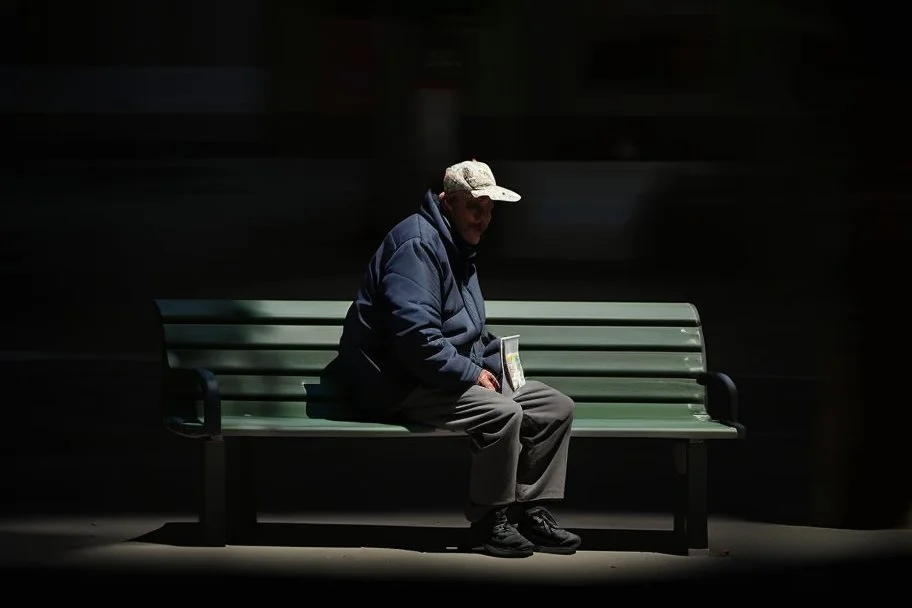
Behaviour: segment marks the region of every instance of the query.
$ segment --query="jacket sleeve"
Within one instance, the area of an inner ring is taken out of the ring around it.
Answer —
[[[467,357],[460,354],[456,349],[442,334],[442,289],[440,267],[435,255],[424,245],[417,240],[412,240],[401,245],[389,259],[381,286],[391,308],[390,327],[395,350],[403,363],[426,385],[448,390],[464,390],[477,383],[482,368]]]
[[[500,351],[501,339],[493,335],[490,331],[486,330],[483,336],[482,341],[484,345],[483,362],[485,368],[493,372],[499,380],[503,382],[503,366]]]

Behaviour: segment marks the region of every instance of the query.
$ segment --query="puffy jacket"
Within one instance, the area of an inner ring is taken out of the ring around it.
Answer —
[[[502,378],[502,367],[499,356],[500,339],[487,331],[485,305],[475,266],[475,249],[467,244],[450,225],[442,213],[439,198],[429,190],[417,212],[404,219],[389,231],[371,258],[356,295],[347,313],[339,346],[339,370],[350,397],[364,414],[381,416],[388,407],[403,399],[418,385],[460,392],[476,384],[483,366]]]

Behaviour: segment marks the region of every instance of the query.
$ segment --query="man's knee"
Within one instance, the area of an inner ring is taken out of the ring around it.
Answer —
[[[518,428],[521,424],[523,416],[523,410],[520,404],[510,399],[497,400],[497,401],[492,407],[492,411],[494,415],[505,427],[509,427],[514,426]]]
[[[521,405],[512,399],[499,393],[473,386],[475,390],[473,396],[476,400],[477,405],[483,425],[488,429],[499,428],[519,427],[522,421],[523,411]]]
[[[564,393],[553,387],[543,384],[548,393],[550,405],[549,409],[554,419],[561,420],[572,420],[575,412],[575,403],[573,399]]]
[[[573,399],[567,395],[559,391],[555,391],[556,412],[559,418],[563,420],[572,420],[575,412],[575,403]]]
[[[474,424],[469,425],[468,430],[469,434],[484,437],[485,443],[502,438],[508,438],[519,439],[523,420],[523,411],[520,405],[511,399],[495,399],[486,405],[483,412]]]

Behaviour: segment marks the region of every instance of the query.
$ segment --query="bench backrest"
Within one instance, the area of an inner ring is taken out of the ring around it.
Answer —
[[[688,418],[705,414],[705,389],[695,378],[707,368],[699,314],[693,305],[685,303],[518,301],[496,300],[486,302],[489,328],[497,335],[520,334],[521,361],[528,377],[542,380],[570,395],[577,402],[579,415],[603,418]],[[170,368],[205,368],[218,375],[224,416],[314,416],[314,403],[323,403],[326,416],[344,419],[350,416],[336,400],[339,389],[326,369],[334,358],[348,301],[204,300],[157,299],[155,303],[161,320],[163,357]]]

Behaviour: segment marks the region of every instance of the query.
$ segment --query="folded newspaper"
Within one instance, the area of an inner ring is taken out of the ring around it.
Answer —
[[[522,387],[525,383],[524,371],[521,363],[519,349],[519,335],[513,335],[501,338],[501,357],[503,365],[505,379],[508,381],[513,391],[515,391]]]

